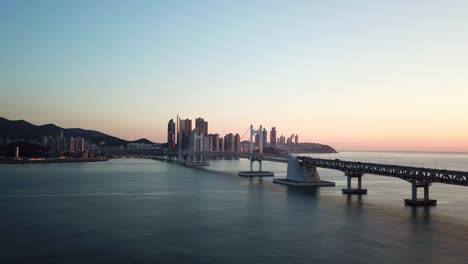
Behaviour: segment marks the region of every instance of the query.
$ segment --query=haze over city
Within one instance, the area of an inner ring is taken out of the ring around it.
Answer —
[[[0,1],[0,116],[10,119],[23,119],[36,124],[54,123],[63,127],[78,127],[102,131],[126,139],[147,138],[156,142],[166,142],[167,122],[178,114],[183,118],[204,117],[210,124],[210,130],[223,134],[234,131],[242,134],[251,124],[277,128],[284,135],[299,133],[302,142],[317,142],[330,145],[340,150],[445,151],[468,151],[468,106],[465,101],[468,96],[468,17],[468,1],[325,1],[236,1],[231,3],[215,1],[136,1],[82,1],[76,2],[48,1],[46,5],[38,1]]]

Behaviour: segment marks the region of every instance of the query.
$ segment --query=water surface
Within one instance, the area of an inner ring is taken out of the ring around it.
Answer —
[[[346,179],[341,172],[319,169],[322,179],[336,181],[337,187],[309,188],[297,188],[274,184],[271,179],[248,179],[236,176],[238,171],[248,169],[248,160],[212,160],[210,168],[196,169],[152,160],[134,159],[122,159],[96,163],[0,165],[0,207],[2,214],[0,218],[0,263],[254,263],[423,263],[466,263],[468,256],[468,187],[434,184],[431,188],[431,197],[438,200],[438,207],[414,209],[403,205],[403,199],[410,197],[410,184],[395,178],[367,175],[363,179],[363,186],[370,191],[366,196],[349,196],[340,194]],[[437,168],[446,164],[467,168],[467,155],[445,154],[441,157],[414,153],[341,153],[329,157],[402,162],[420,161]],[[286,164],[265,162],[263,168],[274,171],[277,178],[285,177]]]

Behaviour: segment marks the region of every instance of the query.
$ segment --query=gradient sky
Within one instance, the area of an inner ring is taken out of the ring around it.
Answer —
[[[209,121],[210,132],[243,134],[250,124],[276,127],[280,134],[299,133],[301,141],[319,142],[331,145],[340,150],[383,150],[468,151],[468,1],[311,1],[54,1],[0,0],[0,116],[12,119],[24,119],[36,124],[53,123],[65,127],[79,127],[98,130],[127,139],[147,138],[160,142],[166,139],[167,121],[179,114],[193,119],[200,116]]]

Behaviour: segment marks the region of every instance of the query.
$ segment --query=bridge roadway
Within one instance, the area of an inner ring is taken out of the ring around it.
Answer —
[[[305,156],[297,156],[299,162],[306,166],[338,170],[345,172],[346,175],[369,174],[399,178],[411,182],[417,182],[440,183],[465,186],[468,186],[468,172],[449,170],[434,169],[428,168],[394,165],[371,163],[348,161],[337,159],[322,159]],[[185,155],[194,155],[206,157],[223,157],[244,158],[249,159],[251,154],[247,153],[222,152],[210,151],[193,151],[182,153]],[[253,160],[261,160],[286,163],[288,162],[288,154],[276,154],[254,153]]]

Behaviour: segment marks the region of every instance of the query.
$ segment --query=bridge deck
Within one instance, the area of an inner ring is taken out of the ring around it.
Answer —
[[[348,173],[355,174],[371,174],[399,178],[407,181],[430,182],[450,184],[457,185],[468,186],[468,172],[449,170],[433,169],[429,168],[393,165],[372,163],[356,162],[337,159],[321,159],[304,156],[297,156],[298,160],[307,166],[338,170]],[[221,152],[211,151],[183,152],[184,155],[200,155],[206,157],[226,157],[243,158],[250,159],[250,153]],[[287,163],[288,158],[288,154],[274,154],[254,153],[252,157],[255,160],[263,160],[267,161]]]

